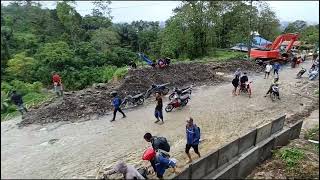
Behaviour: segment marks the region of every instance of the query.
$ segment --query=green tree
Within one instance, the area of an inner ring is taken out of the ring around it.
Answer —
[[[119,46],[119,39],[118,35],[113,29],[109,28],[101,28],[93,32],[93,34],[91,42],[97,49],[103,51],[103,52],[110,51],[112,47]]]
[[[34,59],[30,57],[26,57],[26,54],[24,53],[18,53],[20,54],[16,54],[13,58],[9,60],[7,65],[5,79],[9,81],[16,79],[28,82],[32,82],[33,78],[32,75],[32,70],[35,64],[35,60]]]
[[[61,42],[53,43],[47,43],[42,46],[38,51],[35,56],[36,57],[38,66],[47,66],[49,70],[54,71],[61,71],[69,66],[72,67],[77,65],[77,62],[74,61],[74,53],[70,48],[68,44],[60,41]],[[39,73],[38,76],[42,76]],[[46,72],[49,73],[51,72]]]
[[[289,25],[285,28],[284,33],[295,33],[299,32],[299,33],[303,31],[307,26],[307,23],[305,21],[299,20],[297,20],[293,22],[288,24]]]

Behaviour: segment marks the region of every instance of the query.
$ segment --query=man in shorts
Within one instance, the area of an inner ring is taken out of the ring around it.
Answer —
[[[190,117],[188,121],[187,119],[186,132],[187,143],[186,146],[185,151],[189,159],[190,160],[186,163],[191,163],[192,161],[191,155],[190,155],[189,151],[191,147],[195,150],[194,151],[199,157],[200,158],[201,156],[199,152],[198,147],[200,140],[200,128],[198,128],[196,124],[193,124],[193,118]]]
[[[266,66],[265,71],[265,75],[264,79],[268,78],[266,79],[268,79],[272,68],[272,64],[271,66],[270,61]]]

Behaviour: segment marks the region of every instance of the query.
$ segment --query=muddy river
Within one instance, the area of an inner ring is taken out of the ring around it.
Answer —
[[[264,95],[269,87],[273,77],[271,75],[268,80],[263,78],[263,74],[249,74],[249,80],[253,80],[252,88],[253,94],[251,100],[246,95],[233,97],[231,93],[232,87],[230,82],[214,86],[195,87],[188,105],[182,109],[176,109],[169,113],[164,112],[165,124],[155,124],[154,111],[155,104],[150,103],[134,109],[126,110],[127,118],[122,119],[120,113],[114,122],[109,122],[111,115],[89,121],[74,123],[59,122],[42,126],[38,125],[32,125],[19,129],[16,125],[20,118],[1,123],[1,178],[77,178],[94,176],[98,168],[113,165],[117,160],[122,159],[131,164],[137,164],[142,163],[141,157],[143,150],[149,145],[144,141],[143,136],[146,132],[150,132],[154,135],[165,136],[171,145],[171,155],[179,160],[179,167],[184,166],[187,159],[184,153],[185,141],[185,121],[190,115],[201,129],[203,139],[200,145],[200,151],[203,155],[223,145],[254,128],[285,114],[291,114],[300,110],[311,100],[296,94],[299,89],[296,84],[300,81],[309,82],[304,79],[300,80],[295,79],[295,75],[301,68],[292,69],[285,66],[280,72],[280,89],[281,101],[272,102],[269,97],[265,98]],[[308,68],[312,65],[309,61],[301,65]],[[164,107],[168,102],[168,97],[164,97]]]

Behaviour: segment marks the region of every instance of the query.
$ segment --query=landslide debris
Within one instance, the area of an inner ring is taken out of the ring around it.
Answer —
[[[261,67],[250,61],[240,60],[231,60],[227,62],[198,63],[187,63],[173,64],[164,69],[160,69],[146,68],[130,70],[129,71],[126,77],[118,82],[112,82],[105,84],[101,83],[80,91],[74,92],[65,92],[64,98],[58,98],[53,101],[44,104],[36,109],[31,109],[29,113],[24,116],[22,121],[18,125],[20,127],[35,123],[36,124],[42,124],[63,121],[68,121],[73,122],[81,120],[89,120],[95,115],[103,115],[112,109],[110,92],[116,90],[122,98],[127,94],[134,95],[141,92],[145,92],[152,84],[160,84],[169,82],[171,87],[175,86],[178,87],[186,86],[191,84],[195,85],[212,84],[224,81],[224,79],[216,75],[215,72],[233,72],[238,68],[249,71],[260,71]]]

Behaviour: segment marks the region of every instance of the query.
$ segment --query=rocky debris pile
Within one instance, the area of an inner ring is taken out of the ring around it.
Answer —
[[[175,86],[179,87],[186,86],[191,84],[195,85],[199,85],[215,83],[223,81],[223,79],[215,75],[215,71],[224,72],[235,71],[238,67],[244,70],[252,71],[256,71],[261,68],[253,62],[240,60],[233,60],[228,62],[218,63],[191,63],[171,64],[168,68],[162,69],[145,68],[132,70],[129,71],[127,76],[122,80],[118,82],[113,82],[106,84],[96,84],[92,87],[76,92],[66,92],[63,99],[57,99],[53,102],[46,103],[36,109],[32,109],[23,119],[18,125],[23,126],[34,123],[38,124],[42,124],[61,121],[68,121],[73,122],[81,120],[89,120],[94,115],[103,115],[108,111],[112,110],[111,99],[110,92],[116,90],[122,98],[127,94],[134,95],[141,92],[145,92],[152,84],[160,84],[169,82],[171,87]]]

